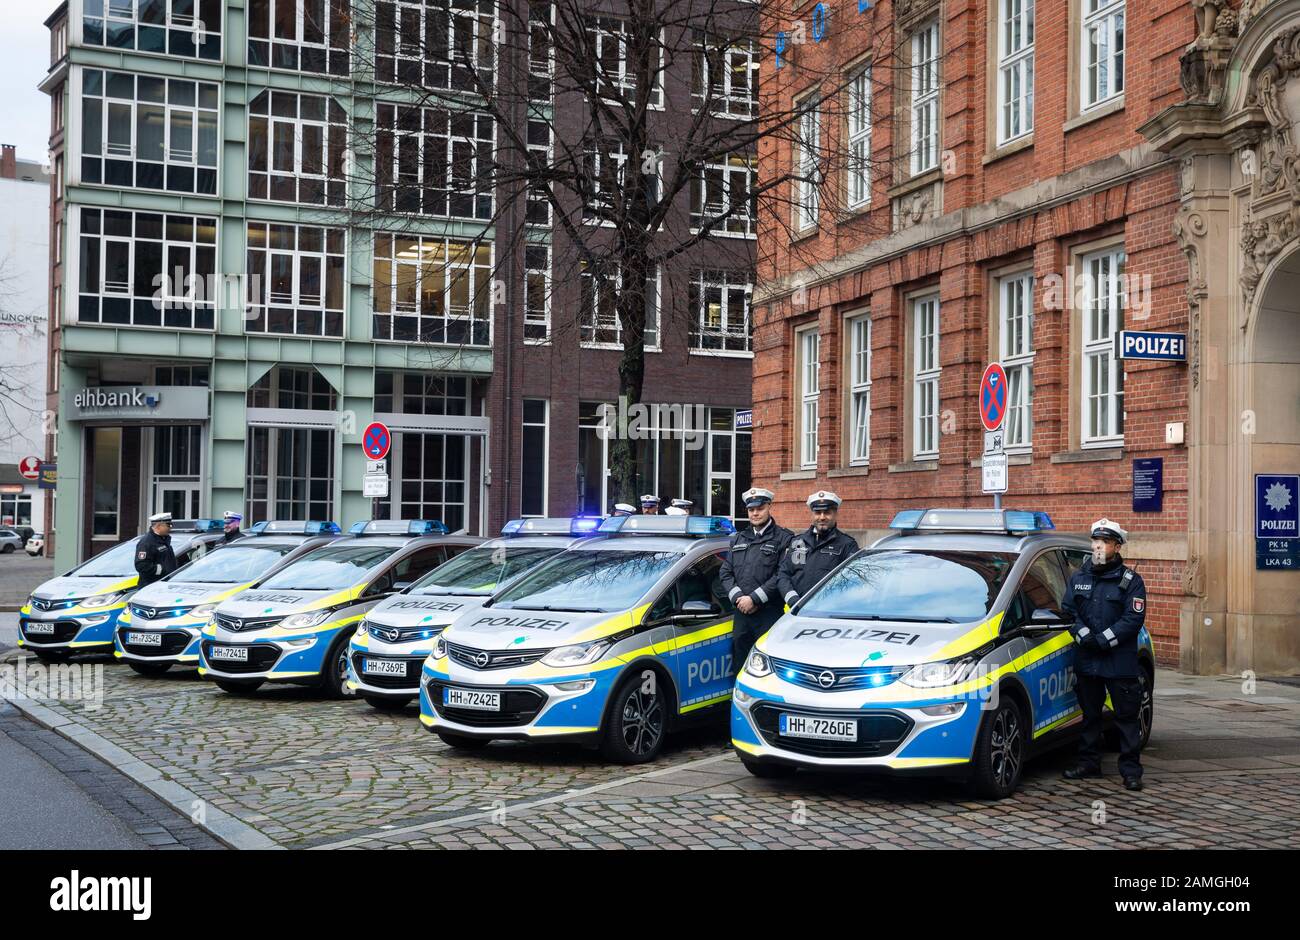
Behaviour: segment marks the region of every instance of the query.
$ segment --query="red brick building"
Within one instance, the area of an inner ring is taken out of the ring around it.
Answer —
[[[1118,360],[1113,343],[1118,329],[1189,333],[1188,264],[1174,230],[1180,199],[1180,161],[1153,146],[1138,129],[1184,97],[1179,58],[1197,33],[1194,8],[1184,0],[1038,0],[884,0],[861,12],[857,0],[770,8],[765,32],[788,34],[782,63],[764,62],[763,106],[776,114],[807,104],[789,140],[774,140],[760,155],[760,181],[804,165],[807,181],[786,186],[760,221],[760,273],[755,297],[754,480],[776,490],[779,516],[788,525],[803,524],[805,494],[824,486],[842,495],[841,526],[869,540],[902,508],[992,505],[980,486],[983,433],[975,405],[984,365],[999,359],[1007,369],[1011,404],[1005,430],[1010,477],[1005,506],[1048,511],[1060,530],[1082,531],[1101,514],[1120,521],[1133,535],[1125,554],[1147,581],[1150,626],[1161,661],[1178,663],[1188,555],[1188,363]],[[1133,512],[1134,460],[1163,460],[1162,508],[1155,512]],[[791,42],[804,22],[804,43]]]

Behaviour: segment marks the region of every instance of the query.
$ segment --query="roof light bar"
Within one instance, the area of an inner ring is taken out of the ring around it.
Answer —
[[[577,516],[573,517],[536,517],[510,520],[501,528],[501,537],[513,537],[529,535],[578,536],[595,534],[604,517],[598,516]]]
[[[443,522],[436,520],[361,520],[351,526],[348,533],[355,535],[415,535],[448,534],[449,530]]]
[[[643,535],[704,537],[728,535],[735,531],[734,524],[730,518],[719,516],[677,516],[641,515],[637,516],[612,516],[603,520],[598,530],[601,535]]]
[[[1055,526],[1047,513],[1038,511],[976,509],[928,509],[899,511],[890,524],[890,528],[902,532],[932,531],[967,532],[993,532],[1013,534],[1024,534],[1054,530]]]
[[[247,534],[252,535],[292,534],[296,535],[339,534],[341,530],[338,524],[332,521],[296,520],[269,520],[258,522],[249,529]]]

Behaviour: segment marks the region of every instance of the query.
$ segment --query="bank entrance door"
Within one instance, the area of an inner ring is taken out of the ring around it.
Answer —
[[[200,487],[198,483],[176,482],[162,482],[155,484],[154,504],[150,514],[161,512],[170,512],[174,519],[194,519],[200,516]]]

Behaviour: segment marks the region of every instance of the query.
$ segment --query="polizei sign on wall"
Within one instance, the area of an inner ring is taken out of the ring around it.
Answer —
[[[1127,360],[1153,360],[1186,361],[1186,335],[1182,333],[1155,332],[1123,330],[1116,335],[1116,358]]]

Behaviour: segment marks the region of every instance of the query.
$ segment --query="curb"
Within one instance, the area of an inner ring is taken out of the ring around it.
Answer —
[[[35,722],[83,748],[152,793],[175,810],[227,846],[236,849],[284,850],[282,846],[258,830],[228,813],[208,804],[203,823],[193,820],[193,805],[205,802],[189,789],[164,777],[161,771],[147,764],[88,728],[40,704],[4,696],[3,700]]]

